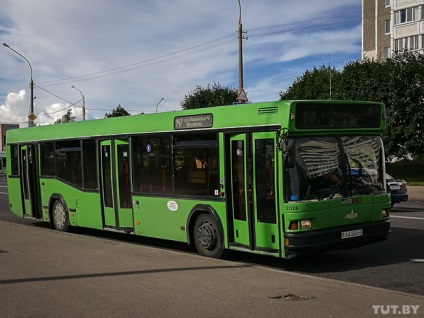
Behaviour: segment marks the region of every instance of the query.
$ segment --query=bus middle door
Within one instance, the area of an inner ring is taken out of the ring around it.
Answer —
[[[232,135],[229,140],[229,161],[231,192],[231,220],[233,231],[230,243],[233,248],[255,250],[264,253],[276,254],[280,252],[280,245],[275,188],[276,184],[275,178],[276,172],[275,133],[271,132]]]
[[[132,232],[134,226],[131,199],[130,177],[129,166],[129,146],[127,140],[109,140],[100,142],[101,154],[101,172],[102,192],[103,204],[104,224],[106,228],[114,228],[128,232]]]

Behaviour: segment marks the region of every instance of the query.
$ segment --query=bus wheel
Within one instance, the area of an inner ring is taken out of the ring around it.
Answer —
[[[65,232],[68,231],[69,227],[69,217],[65,207],[61,200],[56,200],[54,203],[52,213],[52,217],[54,228],[59,231]]]
[[[222,239],[219,233],[218,228],[216,222],[213,217],[209,214],[201,214],[197,219],[194,226],[194,240],[196,248],[199,254],[209,257],[215,258],[219,258],[223,252]]]

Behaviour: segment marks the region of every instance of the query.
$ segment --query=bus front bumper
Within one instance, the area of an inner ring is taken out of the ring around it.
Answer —
[[[334,250],[352,248],[362,246],[368,244],[386,240],[391,231],[390,228],[390,220],[377,221],[379,222],[357,224],[346,226],[338,227],[322,230],[310,231],[306,232],[288,233],[284,233],[285,243],[285,258],[292,258],[297,256]]]

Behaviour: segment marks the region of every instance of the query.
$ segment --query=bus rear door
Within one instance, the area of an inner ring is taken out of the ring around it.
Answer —
[[[106,228],[112,228],[128,232],[132,232],[134,227],[130,184],[129,161],[129,146],[127,140],[108,140],[100,142],[101,154],[101,173],[102,195],[103,210],[104,224]]]
[[[280,250],[278,219],[275,191],[276,179],[275,181],[276,170],[275,133],[259,133],[239,134],[230,136],[228,149],[229,153],[227,160],[230,173],[231,199],[229,203],[231,212],[229,224],[233,224],[230,235],[230,246],[234,248],[259,251],[263,253],[278,254]]]

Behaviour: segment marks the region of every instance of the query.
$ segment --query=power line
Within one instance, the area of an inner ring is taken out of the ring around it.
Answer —
[[[317,27],[317,25],[311,25],[313,26],[297,27],[289,28],[265,33],[255,34],[250,34],[249,37],[266,36],[272,35],[289,32],[294,31],[305,30],[315,28]],[[353,18],[351,19],[346,19],[342,21],[333,22],[331,23],[319,24],[318,26],[323,27],[335,25],[336,24],[345,23],[349,21],[355,21],[357,20]]]
[[[78,102],[74,103],[68,101],[61,97],[57,95],[36,84],[33,85],[35,86],[47,93],[71,105],[72,106],[80,107],[81,109],[81,106],[77,106],[76,104],[82,100],[81,98]]]
[[[267,26],[250,29],[249,28],[249,33],[251,32],[269,29],[276,28],[286,27],[288,26],[292,27],[293,25],[302,24],[306,22],[311,22],[324,20],[327,21],[330,19],[337,18],[343,18],[341,19],[343,20],[339,22],[344,22],[347,16],[356,14],[361,14],[361,10],[351,10],[353,11],[348,11],[341,14],[332,15],[324,16],[313,18],[294,21],[282,24],[278,24]],[[266,34],[268,33],[263,33]]]
[[[354,10],[346,12],[342,14],[331,15],[295,21],[287,23],[268,26],[251,29],[249,31],[249,37],[262,37],[281,33],[304,30],[320,27],[324,27],[331,26],[337,24],[346,23],[352,21],[357,21],[358,17],[357,15],[361,13],[361,10]],[[274,31],[268,31],[266,30],[277,29]],[[308,22],[307,26],[304,22]],[[317,23],[321,21],[325,22]]]
[[[144,68],[160,64],[207,51],[230,43],[236,40],[233,34],[224,36],[183,49],[173,52],[156,57],[106,70],[96,72],[79,76],[41,82],[40,84],[48,86],[62,84],[71,81],[79,81],[82,79],[91,79],[118,74],[124,72],[141,68]]]
[[[74,106],[79,108],[83,108],[82,107],[75,104],[79,103],[82,99],[78,100],[76,103],[72,103],[51,92],[35,84],[34,86],[35,86],[47,93],[69,104],[69,106],[66,106],[66,107],[56,111],[52,112],[42,112],[38,114],[43,115],[49,115],[61,112]]]
[[[66,78],[45,81],[40,83],[41,85],[50,86],[69,83],[71,81],[77,81],[89,80],[124,73],[165,63],[190,56],[196,54],[202,53],[237,41],[236,37],[232,34],[229,34],[215,39],[200,43],[190,47],[173,52],[149,59],[121,66],[88,74]],[[362,10],[354,10],[335,15],[331,15],[295,21],[284,24],[279,24],[256,28],[249,30],[249,37],[267,36],[285,32],[314,28],[318,26],[323,27],[355,20],[357,18],[346,19],[347,16],[360,13]],[[293,27],[293,25],[299,24],[307,22],[312,22],[332,19],[337,18],[344,18],[340,21],[328,23],[315,24],[311,26],[300,27]],[[269,32],[263,32],[263,31],[276,28],[281,30]]]

